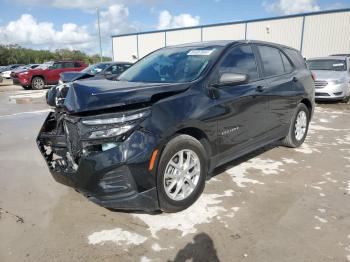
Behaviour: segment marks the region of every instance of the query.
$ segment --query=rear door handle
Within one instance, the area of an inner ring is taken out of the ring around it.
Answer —
[[[266,89],[265,88],[264,86],[257,86],[256,89],[256,91],[261,92],[262,92]]]

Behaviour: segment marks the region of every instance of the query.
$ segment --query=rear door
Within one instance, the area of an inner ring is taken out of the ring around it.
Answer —
[[[298,79],[295,73],[295,67],[288,56],[280,49],[276,47],[267,45],[256,45],[262,66],[262,70],[268,86],[265,90],[265,94],[269,99],[269,115],[265,116],[269,126],[268,131],[277,136],[281,133],[284,134],[286,129],[289,128],[290,120],[295,109],[298,98],[296,94],[296,86]]]
[[[248,144],[254,144],[265,132],[267,127],[265,123],[265,114],[268,113],[268,100],[263,91],[266,85],[265,80],[261,79],[256,57],[250,45],[246,44],[234,47],[224,56],[218,67],[218,75],[229,72],[247,74],[249,77],[249,83],[240,85],[228,86],[217,88],[218,97],[217,101],[219,109],[214,110],[221,110],[222,114],[218,120],[218,135],[217,146],[218,150],[221,154],[220,158],[223,162],[232,157],[233,154],[242,149]]]

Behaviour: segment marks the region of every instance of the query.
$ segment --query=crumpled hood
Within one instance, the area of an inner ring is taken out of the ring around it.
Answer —
[[[61,73],[60,76],[61,80],[65,83],[70,82],[72,82],[76,80],[90,78],[94,76],[92,75],[87,73],[81,72],[63,72],[65,73]]]
[[[155,95],[169,95],[187,90],[190,84],[166,83],[147,83],[120,81],[97,80],[95,81],[77,81],[70,84],[68,88],[63,88],[59,86],[50,89],[47,96],[47,101],[49,105],[57,104],[55,101],[57,97],[63,97],[60,93],[62,90],[65,93],[62,105],[68,113],[78,113],[96,110],[99,110],[128,105],[140,103],[150,102]]]
[[[316,80],[334,80],[338,79],[347,78],[348,76],[348,72],[346,71],[337,71],[319,70],[313,70],[311,71],[315,74]]]

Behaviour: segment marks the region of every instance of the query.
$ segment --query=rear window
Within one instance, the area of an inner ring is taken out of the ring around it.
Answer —
[[[284,69],[284,65],[282,59],[279,49],[268,46],[258,46],[258,49],[260,53],[263,65],[265,76],[274,76],[281,75],[285,73]]]
[[[337,71],[346,71],[347,69],[345,60],[327,59],[320,59],[316,60],[308,60],[307,63],[310,70],[318,70]]]

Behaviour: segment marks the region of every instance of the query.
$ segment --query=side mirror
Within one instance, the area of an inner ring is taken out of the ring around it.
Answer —
[[[106,76],[108,76],[112,75],[112,72],[111,71],[107,71],[103,74]]]
[[[216,84],[214,84],[215,87],[219,87],[231,85],[231,86],[236,85],[245,84],[249,82],[249,76],[245,74],[233,73],[223,73],[220,77],[219,82]]]

